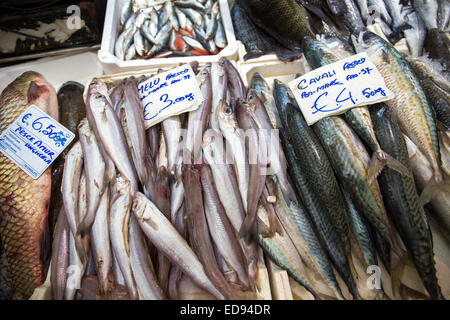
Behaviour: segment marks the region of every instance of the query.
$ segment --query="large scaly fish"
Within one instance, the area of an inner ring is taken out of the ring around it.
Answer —
[[[36,287],[40,286],[46,277],[48,266],[48,258],[50,251],[50,243],[47,218],[50,198],[51,178],[51,172],[49,168],[35,181],[4,155],[0,153],[0,234],[12,278],[13,294],[13,299],[28,299]],[[0,132],[4,131],[30,104],[34,104],[54,118],[58,120],[58,105],[55,89],[37,72],[25,72],[5,88],[0,97]]]

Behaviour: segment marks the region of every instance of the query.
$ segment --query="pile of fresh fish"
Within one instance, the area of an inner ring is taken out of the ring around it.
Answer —
[[[143,59],[169,57],[215,55],[228,45],[220,11],[219,0],[184,0],[150,1],[126,0],[120,11],[120,29],[115,44],[115,55],[122,60]]]
[[[450,132],[443,123],[448,119],[448,81],[420,60],[404,57],[389,43],[373,33],[365,31],[350,44],[335,36],[305,37],[302,44],[305,57],[312,70],[365,50],[395,95],[394,99],[377,105],[354,108],[341,115],[325,118],[308,127],[289,88],[277,79],[270,85],[256,72],[247,88],[233,63],[224,58],[201,66],[195,62],[191,63],[204,99],[197,110],[171,117],[149,128],[145,128],[138,84],[152,75],[110,81],[93,78],[82,100],[83,87],[75,83],[66,83],[58,93],[37,73],[25,73],[6,88],[0,98],[0,130],[4,130],[30,103],[34,103],[78,135],[60,159],[37,180],[33,180],[1,154],[0,210],[0,236],[3,249],[10,275],[0,277],[11,283],[1,285],[1,295],[12,293],[14,299],[26,299],[48,277],[53,299],[259,299],[258,271],[265,266],[262,252],[304,289],[304,299],[443,299],[435,265],[432,236],[429,221],[437,221],[443,234],[449,235],[449,214]],[[368,269],[380,270],[383,282],[372,288],[367,285]],[[407,277],[403,276],[406,266],[413,266]]]
[[[358,36],[359,32],[369,29],[377,32],[393,44],[397,44],[404,38],[410,53],[414,57],[419,57],[427,53],[428,57],[440,63],[443,69],[448,72],[450,63],[449,42],[448,38],[450,13],[450,3],[446,0],[439,1],[407,0],[347,0],[343,1],[321,0],[283,0],[277,1],[261,0],[236,0],[232,10],[232,17],[237,39],[243,41],[247,52],[245,59],[253,58],[269,52],[275,52],[281,60],[292,60],[299,56],[304,37],[314,34],[328,34],[338,37],[342,40],[347,39],[352,34]]]

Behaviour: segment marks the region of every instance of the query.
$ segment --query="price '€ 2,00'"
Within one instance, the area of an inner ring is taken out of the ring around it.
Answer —
[[[163,73],[160,73],[144,82],[138,85],[139,91],[143,107],[145,125],[146,129],[170,117],[186,112],[192,111],[198,108],[203,101],[203,97],[200,90],[194,73],[190,65],[184,65]]]
[[[340,114],[354,107],[373,104],[389,100],[394,98],[394,94],[387,88],[383,78],[374,65],[368,58],[367,53],[364,52],[339,61],[316,69],[290,82],[289,85],[308,125],[311,125],[323,118],[334,115]]]

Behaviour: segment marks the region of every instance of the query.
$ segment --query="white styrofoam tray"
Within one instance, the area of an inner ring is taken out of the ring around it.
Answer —
[[[124,61],[117,58],[114,54],[115,41],[119,34],[119,27],[120,21],[119,17],[120,9],[127,0],[108,0],[103,31],[101,47],[98,53],[98,57],[103,67],[105,73],[115,73],[125,71],[138,70],[155,66],[169,66],[174,67],[182,63],[187,63],[193,61],[198,61],[199,63],[208,62],[213,62],[218,61],[221,57],[225,57],[231,60],[237,60],[237,45],[231,18],[229,6],[227,0],[219,0],[220,11],[228,45],[216,55],[197,56],[187,57],[158,58],[150,59],[139,59]]]

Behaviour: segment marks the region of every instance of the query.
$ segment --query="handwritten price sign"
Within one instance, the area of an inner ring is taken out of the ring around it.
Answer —
[[[29,175],[36,180],[70,143],[75,138],[74,134],[48,115],[35,105],[30,105],[0,136],[0,151]]]
[[[394,95],[386,86],[383,78],[374,65],[368,58],[367,53],[364,52],[314,70],[290,82],[289,85],[303,114],[309,126],[323,118],[343,113],[349,109],[359,106],[374,104],[394,98]]]
[[[200,90],[194,73],[190,65],[184,65],[157,75],[140,84],[139,91],[144,109],[144,117],[146,129],[172,116],[197,109],[203,101],[203,97]]]

